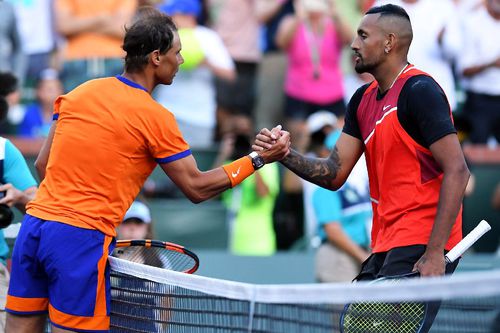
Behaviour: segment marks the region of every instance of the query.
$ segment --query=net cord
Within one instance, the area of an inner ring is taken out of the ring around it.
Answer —
[[[112,270],[159,283],[177,286],[211,295],[259,303],[294,304],[341,304],[357,302],[377,301],[382,302],[396,302],[401,300],[414,301],[444,300],[460,297],[467,297],[500,295],[500,270],[456,273],[452,276],[409,279],[401,282],[397,293],[394,292],[394,285],[390,284],[380,283],[376,287],[368,282],[348,283],[300,284],[275,285],[253,284],[216,279],[195,275],[191,275],[140,264],[113,257],[108,257]],[[475,284],[471,289],[471,282]]]

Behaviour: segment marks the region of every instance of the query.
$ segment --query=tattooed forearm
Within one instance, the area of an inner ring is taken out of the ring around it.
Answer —
[[[329,157],[325,158],[305,157],[293,150],[290,153],[282,162],[285,166],[302,178],[323,187],[328,188],[335,189],[335,179],[340,169],[340,161],[337,148],[335,146]]]

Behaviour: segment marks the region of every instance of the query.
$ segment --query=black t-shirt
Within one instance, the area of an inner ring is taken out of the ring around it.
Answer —
[[[417,75],[408,79],[404,85],[398,98],[397,113],[398,119],[404,130],[418,143],[428,149],[430,145],[446,135],[457,132],[450,117],[450,108],[445,93],[437,83],[431,77],[424,75]],[[360,103],[363,95],[370,84],[366,84],[359,88],[355,93],[348,104],[343,131],[348,134],[357,138],[363,141],[360,131],[356,115]],[[377,100],[381,99],[385,95],[378,92]]]

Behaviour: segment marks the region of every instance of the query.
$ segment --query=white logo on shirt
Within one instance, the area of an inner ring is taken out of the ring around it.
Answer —
[[[383,111],[386,111],[389,107],[390,109],[391,105],[387,105],[383,107]]]

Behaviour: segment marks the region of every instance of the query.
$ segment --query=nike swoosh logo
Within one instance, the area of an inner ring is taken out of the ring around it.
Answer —
[[[239,175],[241,167],[241,165],[237,170],[236,172],[232,172],[231,174],[233,178],[235,178]]]
[[[377,327],[382,324],[384,323],[382,322],[375,322],[374,324],[373,322],[373,327]]]
[[[385,110],[391,107],[391,106],[392,105],[387,105],[383,107],[383,111],[387,111]]]

